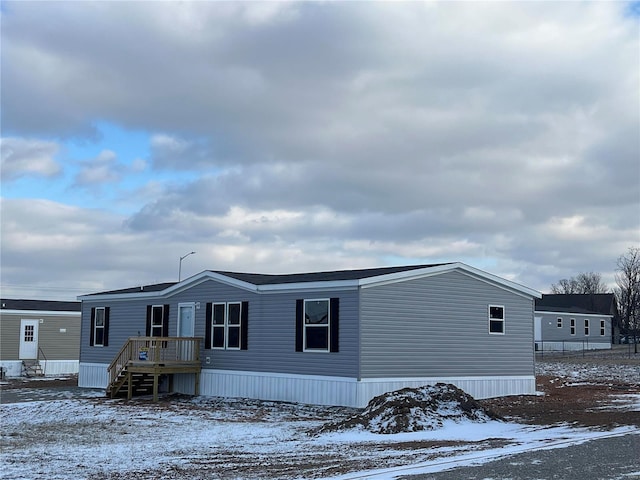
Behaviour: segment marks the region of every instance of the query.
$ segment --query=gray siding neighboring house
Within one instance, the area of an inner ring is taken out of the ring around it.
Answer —
[[[162,336],[179,336],[178,308],[192,306],[195,313],[194,336],[204,338],[201,356],[200,394],[206,395],[362,407],[374,396],[394,389],[446,381],[457,385],[478,398],[506,395],[535,393],[533,338],[533,300],[541,296],[538,292],[460,263],[450,263],[301,274],[269,275],[214,271],[205,271],[181,282],[112,291],[82,296],[82,329],[79,385],[86,387],[107,387],[106,367],[129,337],[148,334],[148,310],[152,305],[162,306],[166,316],[166,330]],[[233,305],[244,312],[241,337],[235,348],[212,348],[215,342],[235,342],[214,322],[215,313]],[[92,345],[92,313],[97,308],[108,309],[107,345]],[[193,375],[174,375],[173,390],[186,393],[193,393]]]
[[[75,302],[15,299],[0,299],[0,364],[5,370],[7,376],[16,377],[22,374],[22,361],[38,360],[45,375],[73,374],[79,371],[80,332],[81,316],[81,302]]]
[[[541,299],[536,300],[535,317],[535,345],[536,351],[558,351],[604,349],[610,349],[617,336],[617,328],[618,310],[614,294],[544,294]]]

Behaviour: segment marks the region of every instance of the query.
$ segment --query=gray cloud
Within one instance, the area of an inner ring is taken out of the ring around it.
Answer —
[[[147,163],[161,177],[176,172],[196,173],[197,181],[155,180],[139,191],[119,190],[144,199],[132,213],[114,220],[104,212],[73,210],[72,218],[60,217],[61,224],[86,222],[97,230],[86,238],[86,246],[102,236],[104,219],[119,238],[103,256],[124,271],[148,269],[159,277],[172,271],[145,263],[145,254],[163,256],[161,246],[141,251],[138,244],[163,241],[173,256],[195,249],[203,267],[279,271],[373,265],[394,261],[467,260],[540,288],[579,271],[601,270],[610,281],[616,256],[640,240],[640,134],[637,18],[625,16],[625,4],[601,2],[468,4],[450,3],[239,3],[209,2],[37,4],[7,1],[3,17],[3,125],[18,138],[94,139],[96,118],[152,134]],[[123,182],[131,171],[117,164],[118,151],[84,164],[75,179],[78,186]],[[116,259],[118,250],[129,256],[129,268]],[[44,161],[36,169],[41,174],[53,165]],[[19,251],[17,242],[7,245],[7,252]],[[9,212],[21,214],[22,203]]]
[[[54,142],[29,139],[5,137],[0,140],[1,161],[0,178],[5,182],[26,176],[54,177],[62,172],[62,167],[54,158],[59,150],[59,145]]]

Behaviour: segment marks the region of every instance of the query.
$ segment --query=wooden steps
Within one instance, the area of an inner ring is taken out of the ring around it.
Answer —
[[[116,379],[107,389],[107,395],[112,398],[119,397],[125,397],[145,395],[149,395],[153,394],[154,382],[153,374],[136,372],[130,372],[128,368],[125,367],[120,373]]]
[[[109,377],[109,383],[106,392],[108,397],[125,396],[129,400],[135,395],[153,395],[153,400],[157,401],[160,384],[162,379],[169,375],[169,391],[175,374],[194,374],[194,394],[198,396],[201,367],[200,356],[200,338],[194,337],[129,337],[107,369]]]
[[[44,377],[44,373],[40,364],[39,360],[22,360],[22,370],[21,375],[27,377]]]

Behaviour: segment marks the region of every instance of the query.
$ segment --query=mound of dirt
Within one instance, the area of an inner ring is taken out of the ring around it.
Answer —
[[[316,433],[332,432],[350,429],[363,429],[372,433],[387,434],[433,430],[443,427],[444,420],[485,422],[500,419],[494,413],[482,407],[480,403],[462,390],[451,384],[438,383],[432,386],[425,386],[417,388],[406,388],[381,395],[373,398],[362,412],[340,422],[325,424]]]

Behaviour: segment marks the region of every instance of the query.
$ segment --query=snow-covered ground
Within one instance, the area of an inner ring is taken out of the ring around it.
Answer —
[[[617,382],[635,384],[640,384],[640,366],[638,363],[632,364],[577,362],[559,358],[551,361],[543,360],[536,363],[536,374],[540,375],[555,376],[563,378],[568,381],[583,382]]]
[[[345,419],[353,410],[266,402],[181,397],[154,404],[147,399],[129,402],[105,399],[102,392],[85,391],[83,397],[66,398],[64,392],[45,400],[0,405],[2,435],[0,453],[0,477],[4,479],[112,479],[279,478],[393,479],[401,475],[436,472],[462,465],[478,464],[527,450],[557,448],[578,444],[598,437],[640,432],[635,426],[621,427],[612,431],[579,429],[566,426],[544,427],[494,421],[484,423],[447,421],[438,430],[385,435],[355,430],[318,434],[309,433],[326,422]],[[594,376],[605,378],[610,372],[591,372],[588,376],[582,366],[550,362],[540,367],[545,373],[578,382],[592,380]],[[611,408],[640,409],[637,394],[613,398]],[[627,375],[638,374],[637,366],[631,366]]]

